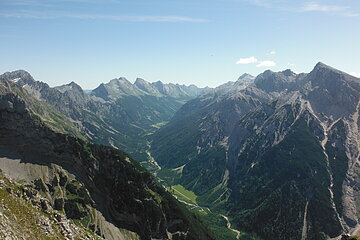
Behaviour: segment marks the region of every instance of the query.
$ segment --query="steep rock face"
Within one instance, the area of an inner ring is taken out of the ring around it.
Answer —
[[[303,78],[303,75],[298,75],[291,71],[292,70],[287,70],[280,72],[273,72],[269,70],[268,70],[263,73],[257,76],[254,82],[257,88],[261,89],[267,92],[279,92],[294,88],[296,82],[299,82],[299,78]]]
[[[54,208],[59,209],[64,209],[68,218],[77,219],[83,222],[93,224],[93,230],[109,239],[130,239],[126,236],[132,236],[135,240],[137,236],[121,229],[127,229],[138,234],[143,239],[157,238],[172,239],[211,239],[206,230],[196,219],[167,192],[157,185],[152,176],[144,169],[123,152],[112,148],[88,143],[80,139],[58,133],[47,127],[40,118],[33,114],[32,107],[23,98],[16,94],[17,91],[22,92],[26,97],[27,93],[11,84],[4,83],[1,87],[0,104],[0,165],[9,176],[33,185],[46,195]],[[32,97],[28,96],[27,101],[30,101]]]
[[[230,139],[229,162],[234,162],[230,174],[230,188],[233,189],[228,206],[240,213],[236,217],[242,227],[249,230],[255,228],[257,233],[269,239],[286,239],[296,236],[301,237],[305,217],[306,223],[306,228],[313,230],[305,233],[308,239],[323,239],[325,235],[336,236],[341,233],[341,226],[336,209],[333,208],[332,173],[329,167],[329,161],[320,142],[323,137],[321,122],[309,110],[307,105],[298,101],[297,103],[268,111],[258,111],[257,114],[264,114],[259,118],[254,118],[259,122],[251,124],[253,120],[252,116],[243,119],[239,125],[234,131]]]
[[[159,125],[170,120],[174,113],[180,108],[184,101],[194,97],[202,91],[193,85],[189,87],[171,84],[165,84],[163,87],[171,92],[163,94],[159,92],[155,85],[140,79],[138,79],[134,85],[124,78],[114,79],[106,84],[102,84],[89,95],[85,94],[81,87],[74,82],[54,88],[49,87],[46,83],[35,81],[30,74],[22,70],[1,74],[0,79],[11,81],[24,89],[39,100],[50,104],[55,110],[60,112],[72,120],[72,125],[76,125],[77,131],[81,132],[89,139],[98,143],[113,146],[126,151],[139,161],[147,160],[147,156],[146,151],[148,147],[146,136],[158,129]],[[174,93],[179,90],[181,93]],[[171,97],[172,93],[176,94]]]
[[[106,84],[102,84],[99,88],[94,89],[91,94],[97,97],[99,97],[105,99],[112,99],[114,100],[120,97],[125,96],[138,96],[143,94],[144,92],[131,83],[125,78],[121,77],[121,78],[111,80],[110,82]]]
[[[160,165],[166,168],[182,168],[181,176],[179,182],[188,188],[196,191],[200,196],[198,200],[204,203],[209,203],[220,204],[228,195],[227,183],[229,175],[227,150],[228,148],[228,139],[234,126],[240,118],[259,105],[261,101],[255,97],[249,96],[243,91],[238,92],[221,94],[217,91],[223,93],[224,89],[219,89],[203,95],[199,98],[190,101],[182,107],[174,117],[170,123],[163,127],[152,136],[152,143],[151,148],[153,156]]]
[[[121,77],[121,78],[111,80],[108,84],[102,84],[97,88],[92,91],[91,95],[107,100],[114,100],[128,96],[133,96],[140,97],[145,95],[159,97],[169,97],[180,100],[188,100],[193,98],[199,95],[207,89],[198,88],[194,85],[188,86],[176,84],[168,83],[170,84],[165,84],[159,81],[152,83],[148,82],[141,78],[137,78],[134,84],[130,83],[126,78]]]
[[[139,78],[137,78],[134,84],[137,87],[148,94],[155,96],[161,97],[160,96],[162,95],[156,87],[152,84],[148,82],[143,79]]]
[[[83,106],[85,106],[87,101],[89,101],[89,97],[83,90],[79,85],[74,82],[71,82],[71,83],[56,87],[54,88],[64,94],[67,97],[75,102],[79,103]]]
[[[53,209],[47,198],[41,196],[40,192],[33,187],[28,185],[26,186],[19,184],[3,175],[2,171],[0,169],[0,194],[1,198],[0,211],[0,239],[67,239],[103,239],[102,237],[81,226],[75,224],[67,218],[64,214]],[[131,232],[126,239],[133,239],[138,239],[135,235],[131,236]],[[118,239],[125,239],[120,235]]]
[[[359,79],[332,68],[321,63],[317,63],[313,71],[303,80],[307,83],[302,91],[306,98],[311,102],[315,112],[320,112],[324,114],[329,118],[333,118],[333,120],[343,117],[348,117],[356,111],[357,106],[360,96],[359,94],[360,90]]]
[[[357,163],[359,159],[359,132],[358,128],[359,100],[360,80],[320,63],[312,71],[294,84],[299,90],[291,96],[283,95],[274,102],[268,111],[265,106],[242,119],[229,138],[229,161],[233,167],[230,173],[230,184],[232,191],[229,203],[230,209],[234,208],[240,213],[237,217],[240,225],[247,229],[253,229],[252,224],[261,223],[260,227],[255,227],[257,232],[264,237],[272,239],[284,239],[296,235],[309,239],[323,239],[327,236],[334,237],[345,231],[349,232],[357,231],[359,218],[358,198],[357,189],[352,185],[359,180],[359,169]],[[281,206],[273,206],[274,202],[280,202]],[[275,219],[271,218],[280,212],[279,216]],[[286,221],[297,224],[289,226]],[[281,209],[292,209],[286,213]],[[285,199],[284,192],[290,195]]]
[[[359,128],[360,80],[319,62],[309,74],[295,74],[289,70],[276,73],[267,71],[256,77],[254,83],[241,90],[228,86],[212,92],[213,96],[206,94],[185,104],[175,116],[173,120],[154,135],[153,154],[163,167],[172,168],[182,166],[181,176],[176,180],[194,191],[205,204],[228,210],[240,228],[257,233],[265,239],[324,239],[337,236],[344,232],[357,232],[359,228],[359,196],[356,184],[359,180]],[[177,145],[183,154],[172,149]],[[168,134],[172,128],[177,129],[176,133]],[[241,104],[237,101],[232,102],[228,99],[239,99]],[[171,151],[159,151],[163,147]]]

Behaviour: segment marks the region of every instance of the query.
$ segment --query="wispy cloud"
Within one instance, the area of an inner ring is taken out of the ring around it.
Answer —
[[[16,12],[0,12],[0,18],[13,18],[36,19],[49,19],[66,18],[88,20],[109,20],[116,21],[139,22],[191,22],[198,23],[207,22],[206,19],[187,17],[188,16],[174,16],[170,15],[166,16],[137,15],[109,15],[93,14],[89,14],[73,13],[75,14],[67,13],[47,12],[27,11],[20,11]]]
[[[265,60],[267,61],[261,61],[258,65],[257,63],[256,67],[271,67],[276,66],[276,63],[273,61]]]
[[[294,67],[297,66],[293,63],[288,63],[286,64],[290,67]]]
[[[337,12],[347,10],[349,9],[349,7],[334,5],[322,5],[315,2],[309,2],[305,4],[302,9],[304,11],[312,11],[329,12]]]
[[[188,17],[184,16],[164,16],[134,15],[130,16],[124,15],[101,15],[93,14],[95,15],[87,14],[75,14],[71,15],[67,15],[66,17],[72,18],[83,19],[90,19],[109,20],[120,21],[141,22],[195,22],[199,23],[206,22],[208,21],[205,19]]]
[[[352,11],[351,12],[351,8],[349,6],[335,5],[328,5],[322,4],[315,2],[306,2],[301,9],[301,11],[306,12],[320,12],[331,13],[349,17],[354,17],[359,16],[359,14]]]
[[[43,2],[42,2],[34,0],[3,0],[3,4],[15,6],[46,6],[48,5]]]
[[[19,6],[53,6],[54,4],[61,3],[83,3],[87,4],[96,3],[116,3],[119,1],[115,0],[59,0],[55,1],[51,0],[2,0],[3,2],[4,3],[8,5]]]
[[[322,4],[316,1],[308,1],[304,3],[298,3],[302,1],[296,1],[296,4],[293,4],[294,2],[287,0],[242,0],[256,6],[279,10],[281,11],[296,12],[317,12],[330,13],[343,16],[350,17],[356,17],[360,16],[360,14],[354,11],[350,6],[338,5],[330,5]]]
[[[258,62],[258,59],[253,56],[251,57],[245,58],[241,58],[235,63],[238,64],[249,64]]]
[[[274,50],[273,50],[269,52],[269,55],[275,55],[277,52]]]
[[[356,73],[357,72],[352,72],[349,74],[358,78],[360,78],[360,72]]]

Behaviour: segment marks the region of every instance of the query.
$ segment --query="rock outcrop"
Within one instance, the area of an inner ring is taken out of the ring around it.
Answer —
[[[48,123],[43,121],[43,117],[40,113],[45,112],[51,107],[33,98],[23,89],[8,81],[0,81],[0,168],[10,177],[27,185],[31,185],[36,191],[26,191],[25,194],[35,200],[30,200],[35,206],[44,211],[63,211],[68,219],[96,234],[107,239],[149,239],[153,238],[168,239],[212,239],[204,226],[165,190],[158,186],[154,178],[142,167],[122,151],[109,147],[90,143],[82,139],[67,135]],[[57,116],[67,117],[57,112]],[[39,194],[43,197],[36,199]]]
[[[170,123],[165,126],[153,135],[152,154],[164,171],[181,167],[182,171],[176,177],[176,181],[197,194],[200,203],[228,211],[241,229],[256,232],[265,239],[324,239],[338,236],[344,232],[357,234],[360,222],[359,191],[357,184],[360,180],[359,154],[360,150],[359,114],[360,108],[360,79],[356,78],[319,62],[309,74],[296,74],[289,70],[278,72],[266,71],[255,78],[254,82],[240,89],[230,83],[190,101],[181,108]]]

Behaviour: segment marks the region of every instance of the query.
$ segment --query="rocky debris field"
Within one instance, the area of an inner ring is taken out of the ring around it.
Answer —
[[[78,239],[104,239],[94,233],[84,229],[83,227],[77,225],[72,221],[66,218],[66,215],[61,211],[54,210],[49,202],[49,200],[41,196],[39,191],[35,190],[32,186],[19,184],[8,178],[0,171],[0,239],[10,240],[25,239],[63,239],[67,240]]]

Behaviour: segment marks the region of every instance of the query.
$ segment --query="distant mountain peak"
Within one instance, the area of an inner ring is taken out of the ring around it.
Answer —
[[[81,86],[76,83],[76,82],[73,81],[71,82],[67,85],[73,88],[81,89],[82,90]]]
[[[161,81],[159,80],[153,83],[154,84],[159,85],[163,85],[165,84]]]
[[[134,86],[148,94],[156,96],[161,96],[161,94],[156,88],[156,87],[149,82],[141,78],[137,78],[134,84]]]
[[[0,79],[8,80],[9,81],[20,80],[20,79],[26,82],[33,82],[35,81],[31,74],[24,70],[17,70],[15,71],[9,72],[3,73],[5,74],[0,75]]]
[[[245,74],[242,74],[234,84],[234,86],[241,86],[245,87],[251,83],[253,83],[255,79],[255,77],[247,73],[243,73]]]
[[[295,73],[290,69],[287,69],[281,72],[282,73],[286,76],[293,76],[297,74]]]
[[[330,71],[340,73],[345,73],[337,69],[325,64],[321,62],[318,62],[315,66],[313,70],[311,71],[313,72],[317,72],[321,71],[322,72],[326,72]]]
[[[63,93],[67,91],[73,91],[83,94],[83,90],[80,85],[79,85],[73,81],[69,83],[61,86],[56,87],[54,88]]]
[[[246,73],[242,74],[238,79],[239,80],[246,78],[250,78],[249,77],[253,78],[255,77],[250,74]]]
[[[153,87],[151,83],[147,81],[142,78],[136,78],[135,83],[134,81],[134,86],[135,86],[141,89],[143,90],[145,90],[141,88],[143,88],[145,87],[146,88]]]
[[[142,78],[136,78],[134,85],[135,84],[136,85],[138,83],[150,83]]]
[[[333,68],[327,65],[322,62],[318,62],[315,66],[314,68]]]
[[[123,77],[119,77],[119,78],[111,80],[109,83],[112,84],[125,84],[123,83],[127,84],[131,84],[132,86],[132,84],[127,78]]]

